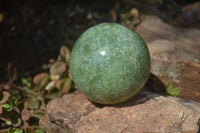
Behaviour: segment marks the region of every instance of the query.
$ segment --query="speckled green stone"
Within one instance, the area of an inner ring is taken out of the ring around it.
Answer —
[[[85,31],[78,39],[73,47],[70,59],[70,70],[75,84],[79,90],[83,93],[92,101],[103,104],[115,104],[123,102],[131,98],[142,88],[146,81],[149,75],[150,69],[150,57],[148,49],[145,43],[141,37],[135,32],[119,24],[113,23],[103,23],[92,27]]]

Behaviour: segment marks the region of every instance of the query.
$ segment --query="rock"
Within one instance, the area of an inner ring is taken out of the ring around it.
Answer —
[[[50,102],[47,106],[47,114],[41,121],[40,119],[40,123],[44,130],[48,132],[49,133],[57,133],[70,132],[74,132],[75,130],[74,125],[79,121],[82,116],[85,116],[94,111],[98,109],[82,94],[78,92],[74,92],[76,93],[68,94],[66,95],[61,98],[58,98],[54,100],[50,101]]]
[[[200,28],[200,2],[198,1],[196,2],[182,7],[181,10],[182,14],[181,12],[175,19],[177,23],[178,21],[178,24],[183,26],[186,27]],[[188,21],[185,21],[186,20]]]
[[[47,106],[47,113],[40,121],[41,128],[50,133],[63,133],[67,132],[72,133],[92,133],[96,132],[101,133],[106,133],[149,132],[178,132],[176,133],[187,132],[196,133],[200,132],[200,103],[190,100],[186,100],[162,95],[154,92],[146,91],[144,90],[139,92],[135,97],[124,103],[111,106],[104,106],[92,103],[81,93],[78,91],[64,95],[63,97],[50,101]],[[200,53],[199,55],[200,47],[200,30],[177,28],[171,26],[161,21],[158,17],[148,15],[138,28],[137,31],[143,38],[149,47],[152,59],[152,72],[148,84],[152,89],[161,90],[167,82],[172,82],[174,87],[181,87],[181,91],[178,97],[200,101]]]
[[[161,83],[165,84],[172,81],[173,87],[180,87],[181,91],[178,96],[186,99],[190,99],[200,101],[200,43],[200,30],[192,29],[176,28],[163,22],[162,20],[155,16],[147,16],[139,26],[136,31],[140,34],[147,44],[149,48],[152,60],[152,72],[153,76],[150,76],[150,83],[147,83],[154,89],[161,89],[160,86],[156,87],[159,78],[160,82]],[[155,76],[157,77],[155,81]]]
[[[60,98],[50,101],[47,107],[47,114],[40,121],[40,125],[46,132],[51,133],[62,133],[66,132],[73,133],[92,133],[96,132],[101,133],[116,133],[139,132],[198,132],[200,124],[199,122],[200,118],[200,103],[192,101],[180,99],[179,98],[167,97],[151,92],[146,91],[142,91],[135,97],[128,101],[124,103],[118,105],[110,106],[103,106],[92,104],[83,94],[78,91],[74,93],[68,94]]]

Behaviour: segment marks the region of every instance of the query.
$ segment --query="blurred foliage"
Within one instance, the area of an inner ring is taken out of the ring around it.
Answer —
[[[25,77],[21,78],[21,80],[17,78],[17,70],[11,62],[8,66],[7,69],[9,80],[5,82],[0,83],[0,132],[17,133],[23,133],[21,132],[30,133],[43,133],[45,132],[39,129],[39,121],[43,116],[45,112],[48,101],[62,95],[72,91],[73,85],[72,79],[69,70],[69,64],[70,50],[65,46],[60,47],[60,53],[57,60],[50,60],[50,63],[48,64],[49,72],[43,72],[38,74],[32,78],[30,77]]]
[[[171,82],[168,82],[165,87],[165,91],[167,95],[172,96],[176,96],[180,93],[181,89],[181,88],[178,87],[174,88],[173,87]]]

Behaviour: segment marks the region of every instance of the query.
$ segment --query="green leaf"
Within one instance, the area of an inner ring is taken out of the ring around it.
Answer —
[[[34,117],[40,119],[45,115],[45,112],[43,110],[37,109],[39,110],[35,110],[32,115]]]
[[[61,80],[60,80],[56,82],[56,86],[59,90],[61,95],[64,94],[68,93],[71,89],[72,81],[70,78],[66,78]]]
[[[13,128],[9,127],[11,128],[8,128],[8,133],[14,133],[14,132]]]
[[[65,72],[67,75],[66,70],[67,70],[66,66],[67,65],[63,62],[58,61],[56,62],[51,66],[50,71],[50,76],[52,80],[57,80],[61,78],[63,74],[64,76]]]
[[[41,104],[40,105],[40,109],[46,110],[44,109],[46,109],[46,105],[44,101],[45,100],[40,100]]]
[[[5,121],[6,125],[12,126],[10,125],[12,125],[12,121],[8,120]]]
[[[56,90],[56,86],[54,81],[49,82],[46,86],[45,89],[46,90],[49,92],[47,93],[51,93],[55,88]]]
[[[70,51],[68,47],[64,46],[63,45],[60,49],[60,55],[65,59],[66,63],[69,63],[70,55]]]
[[[30,110],[24,109],[23,109],[21,113],[22,120],[25,121],[29,120],[31,116],[32,115]]]
[[[41,90],[42,89],[44,89],[47,84],[48,83],[50,79],[49,78],[49,74],[45,73],[41,73],[37,75],[33,78],[33,81],[37,88]]]
[[[29,95],[28,100],[29,105],[28,106],[29,109],[38,109],[40,105],[40,101],[34,96]]]
[[[12,122],[14,127],[18,127],[22,124],[22,120],[19,118],[17,118],[17,121],[13,121],[12,119]]]
[[[174,96],[174,97],[178,95],[180,93],[181,89],[181,88],[178,87],[174,88],[173,87],[171,82],[168,82],[165,87],[165,92],[166,90],[167,95]]]
[[[14,130],[13,128],[9,128],[8,131],[8,133],[23,133],[23,129],[16,129]]]
[[[49,94],[46,94],[45,97],[47,99],[54,99],[58,97],[59,96],[59,92],[53,92]]]
[[[22,78],[22,83],[26,85],[26,86],[30,88],[31,86],[31,85],[30,81],[26,78]]]
[[[34,133],[44,133],[44,131],[40,129],[38,129],[34,131],[36,132]]]
[[[6,103],[8,100],[10,96],[10,93],[6,92],[8,91],[3,91],[2,93],[2,97],[0,101],[0,104]]]
[[[5,111],[9,111],[8,112],[12,111],[15,105],[17,104],[18,100],[17,99],[15,100],[10,101],[12,102],[2,104],[1,106],[5,109],[7,110]]]
[[[4,103],[6,104],[2,104],[2,107],[6,109],[6,111],[10,112],[11,111],[13,110],[13,105],[11,104]]]
[[[23,133],[23,130],[21,129],[17,129],[12,133]]]

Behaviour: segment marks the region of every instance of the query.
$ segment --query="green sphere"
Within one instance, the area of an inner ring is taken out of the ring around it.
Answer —
[[[126,27],[116,23],[103,23],[92,27],[85,31],[76,41],[71,53],[70,62],[70,68],[71,74],[75,84],[79,90],[83,93],[92,101],[102,104],[117,104],[125,101],[131,98],[139,92],[144,85],[149,76],[150,68],[150,57],[148,49],[145,43],[141,37],[137,33]]]

